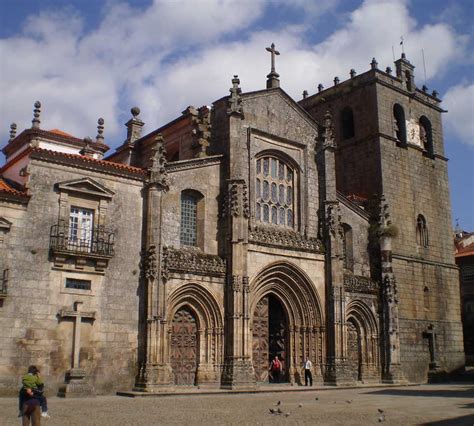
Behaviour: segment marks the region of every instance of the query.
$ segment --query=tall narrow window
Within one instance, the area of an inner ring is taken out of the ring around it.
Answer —
[[[262,222],[279,226],[294,227],[295,193],[295,174],[293,168],[286,162],[279,158],[272,156],[264,156],[257,159],[256,164],[256,188],[255,192],[256,196],[256,220]]]
[[[430,295],[429,288],[426,286],[425,286],[423,291],[424,295],[424,307],[425,311],[429,311],[430,309]]]
[[[343,226],[344,235],[343,242],[343,264],[344,268],[353,271],[354,258],[353,255],[353,236],[352,229],[349,225],[344,223]]]
[[[404,145],[406,145],[407,141],[406,134],[406,129],[405,114],[403,109],[401,105],[395,104],[393,108],[393,115],[394,137]]]
[[[420,246],[424,247],[428,247],[429,243],[428,230],[426,220],[424,216],[420,214],[417,219],[416,233],[417,237],[417,244]]]
[[[91,249],[94,214],[93,210],[76,207],[71,207],[69,219],[69,245],[76,250],[89,252]]]
[[[354,128],[354,121],[353,112],[351,108],[350,107],[346,107],[342,110],[341,115],[342,135],[343,139],[348,139],[354,137],[355,133]]]
[[[433,150],[432,131],[431,123],[426,116],[422,116],[419,121],[419,128],[420,138],[422,146],[427,153],[433,154]]]
[[[181,195],[181,218],[180,241],[182,246],[197,246],[197,204],[198,202],[197,197],[189,193],[183,192]]]
[[[410,71],[406,70],[405,73],[406,86],[408,91],[412,91],[412,77]]]

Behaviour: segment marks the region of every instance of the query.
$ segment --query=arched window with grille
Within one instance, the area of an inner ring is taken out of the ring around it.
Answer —
[[[181,204],[180,239],[181,246],[198,246],[202,247],[203,229],[204,224],[203,215],[203,196],[198,191],[186,190],[181,193]]]
[[[417,240],[417,244],[422,247],[428,247],[429,243],[428,229],[425,217],[424,216],[420,214],[417,218],[416,230]]]
[[[419,120],[419,130],[420,138],[422,146],[427,153],[433,154],[432,128],[431,123],[426,116],[422,116]]]
[[[296,216],[295,212],[296,208],[296,182],[295,169],[286,161],[279,157],[271,155],[265,155],[256,159],[256,171],[255,192],[256,196],[255,211],[255,217],[257,221],[269,224],[291,228],[295,227]]]
[[[347,139],[351,138],[355,136],[354,121],[353,111],[351,107],[346,107],[342,110],[341,114],[341,118],[342,134],[343,139]]]
[[[393,108],[393,115],[394,137],[403,145],[407,145],[406,127],[405,114],[403,108],[400,104],[395,104]]]

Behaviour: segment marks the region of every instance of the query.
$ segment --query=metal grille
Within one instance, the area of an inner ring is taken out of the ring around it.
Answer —
[[[197,246],[197,202],[196,198],[191,195],[187,194],[182,194],[181,199],[181,224],[180,239],[181,245],[188,246]]]

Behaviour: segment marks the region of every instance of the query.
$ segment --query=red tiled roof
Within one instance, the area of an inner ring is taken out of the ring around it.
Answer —
[[[52,133],[66,137],[72,137],[77,139],[77,138],[70,134],[63,131],[59,129],[51,129],[53,130],[48,130],[48,132]]]
[[[23,198],[28,197],[27,193],[24,191],[18,190],[12,187],[4,178],[0,177],[0,193],[16,197],[20,197]]]
[[[59,161],[64,160],[78,166],[82,165],[86,167],[90,166],[113,171],[122,172],[141,177],[146,176],[146,170],[144,169],[110,161],[96,159],[77,154],[72,154],[38,148],[33,148],[31,156],[35,158],[55,160]]]
[[[456,250],[455,257],[462,257],[470,255],[474,255],[474,242],[466,246],[461,246],[460,244],[456,244]]]

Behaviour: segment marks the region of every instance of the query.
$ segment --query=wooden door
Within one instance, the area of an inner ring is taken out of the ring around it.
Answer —
[[[347,352],[348,359],[352,373],[352,378],[356,381],[361,379],[361,367],[362,357],[361,338],[359,330],[350,320],[348,326],[348,347],[347,345],[348,354]]]
[[[253,321],[253,363],[257,382],[261,382],[268,381],[269,351],[269,330],[268,326],[269,320],[268,301],[268,297],[263,297],[258,303],[254,312]]]
[[[174,377],[174,383],[177,385],[194,385],[197,367],[198,345],[198,335],[196,319],[192,313],[187,308],[181,308],[175,313],[172,324],[171,343],[171,365]]]
[[[288,371],[287,347],[287,321],[284,309],[279,300],[273,296],[269,296],[269,322],[268,326],[269,330],[269,354],[271,360],[277,355],[282,365],[282,371],[281,380],[284,381],[288,379],[287,375]]]

